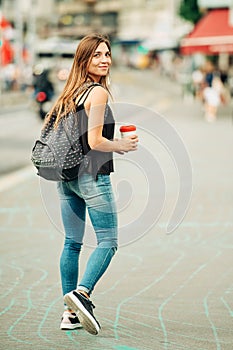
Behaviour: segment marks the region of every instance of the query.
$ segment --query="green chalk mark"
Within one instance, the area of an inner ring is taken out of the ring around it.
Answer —
[[[114,349],[117,350],[140,350],[138,349],[126,346],[122,345],[124,346],[121,345],[119,346],[115,346]]]

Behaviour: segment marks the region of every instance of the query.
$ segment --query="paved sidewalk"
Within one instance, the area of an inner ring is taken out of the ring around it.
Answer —
[[[233,290],[232,286],[233,266],[233,211],[232,198],[233,188],[232,139],[233,125],[228,113],[222,113],[216,123],[206,123],[202,118],[200,105],[180,99],[176,86],[162,79],[158,81],[145,72],[125,73],[128,83],[121,85],[120,78],[116,81],[115,90],[122,99],[134,103],[144,103],[148,108],[156,105],[165,118],[178,132],[188,150],[193,168],[193,193],[188,213],[177,230],[168,236],[164,231],[177,199],[179,180],[176,169],[168,151],[159,142],[141,137],[141,142],[153,143],[154,160],[159,162],[166,178],[166,197],[162,213],[157,222],[149,228],[148,223],[143,217],[147,202],[151,199],[145,187],[146,182],[134,163],[117,160],[118,171],[113,175],[114,189],[120,192],[120,234],[125,224],[130,229],[134,220],[139,219],[137,236],[144,232],[144,236],[119,249],[109,269],[96,288],[93,298],[96,309],[95,313],[102,326],[99,336],[93,336],[82,330],[61,332],[59,326],[62,309],[62,301],[59,274],[59,258],[63,241],[55,189],[39,182],[32,167],[15,174],[15,178],[0,184],[1,284],[1,307],[0,348],[10,350],[61,350],[65,349],[98,350],[232,350],[233,338]],[[85,245],[81,258],[80,274],[84,268],[86,258],[93,250]],[[149,88],[154,85],[154,90],[147,93],[144,79],[148,79]],[[156,206],[157,198],[152,198],[155,204],[150,210],[152,217]],[[154,126],[153,116],[148,119],[145,113],[145,120]],[[134,122],[133,115],[128,120]],[[154,173],[155,183],[158,176]],[[146,166],[146,157],[143,161]]]

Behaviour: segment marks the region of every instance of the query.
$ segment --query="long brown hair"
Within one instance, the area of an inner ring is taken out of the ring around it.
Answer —
[[[55,125],[56,126],[61,118],[66,115],[71,111],[75,111],[75,97],[84,91],[93,81],[88,74],[88,70],[90,63],[95,51],[100,43],[104,42],[107,46],[111,54],[111,49],[109,39],[105,35],[97,34],[91,34],[84,37],[79,43],[77,47],[72,66],[70,72],[63,90],[59,97],[52,108],[48,114],[46,118],[45,125],[49,121],[53,114],[56,114],[56,118]],[[109,91],[108,84],[108,79],[109,71],[106,76],[102,76],[99,83]]]

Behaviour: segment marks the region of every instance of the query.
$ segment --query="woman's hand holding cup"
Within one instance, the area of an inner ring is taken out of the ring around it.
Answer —
[[[121,138],[119,141],[118,139],[119,149],[118,153],[123,154],[126,152],[133,151],[137,150],[138,142],[138,137],[136,134],[136,127],[133,125],[120,126]]]

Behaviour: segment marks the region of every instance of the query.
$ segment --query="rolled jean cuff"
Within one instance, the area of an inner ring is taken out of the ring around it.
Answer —
[[[77,289],[79,291],[83,291],[87,293],[88,295],[90,293],[89,289],[83,286],[78,286]]]

